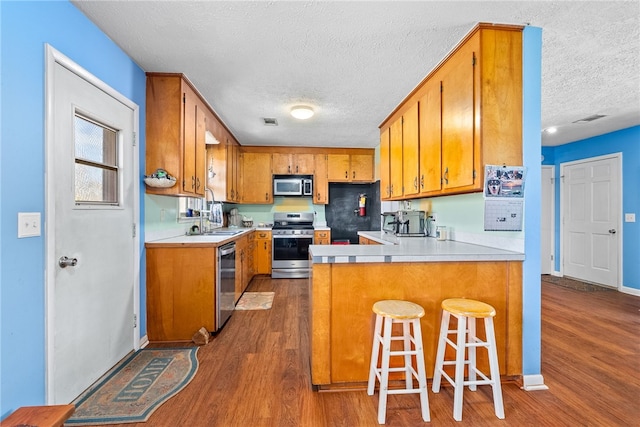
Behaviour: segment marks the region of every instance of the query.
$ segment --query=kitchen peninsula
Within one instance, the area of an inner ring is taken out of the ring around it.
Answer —
[[[452,241],[439,241],[434,238],[410,237],[399,238],[372,231],[358,233],[360,236],[381,244],[367,245],[310,246],[310,257],[312,261],[312,276],[309,280],[310,292],[310,314],[311,366],[312,383],[321,389],[366,388],[374,324],[372,306],[376,301],[386,299],[404,299],[420,304],[427,312],[421,321],[427,377],[432,378],[440,319],[440,302],[446,298],[463,297],[477,299],[492,305],[498,311],[494,320],[500,369],[503,379],[519,379],[522,374],[522,263],[525,254],[488,247]],[[481,370],[488,365],[482,350],[477,359]]]

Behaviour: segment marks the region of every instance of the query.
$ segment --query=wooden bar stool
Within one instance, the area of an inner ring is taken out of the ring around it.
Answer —
[[[367,393],[373,396],[376,377],[380,383],[379,390],[378,422],[384,425],[386,416],[387,394],[402,394],[419,393],[420,397],[423,421],[430,421],[430,417],[424,361],[420,320],[426,313],[422,307],[412,302],[397,300],[384,300],[376,302],[373,306],[373,311],[376,316]],[[405,372],[405,388],[388,390],[389,372]],[[404,366],[391,368],[389,359],[393,356],[404,356]],[[392,336],[392,324],[402,324],[403,335]],[[403,351],[391,351],[391,341],[403,341]],[[378,369],[378,360],[380,345],[382,348],[381,367]],[[417,371],[412,366],[412,355],[416,358]],[[413,380],[414,376],[418,381],[418,388],[413,388]]]
[[[477,385],[492,385],[495,414],[500,420],[505,418],[501,388],[500,377],[493,321],[496,311],[491,305],[471,299],[454,298],[444,300],[441,305],[443,311],[432,388],[433,393],[439,393],[441,379],[443,375],[454,388],[454,412],[453,416],[456,421],[462,421],[463,392],[464,386],[469,386],[470,390],[475,391]],[[476,347],[487,347],[490,370],[490,378],[476,368]],[[483,318],[487,340],[483,341],[476,336],[476,318]],[[456,352],[456,360],[444,361],[446,344],[451,346]],[[455,379],[451,378],[444,370],[445,365],[455,365]],[[450,316],[457,318],[457,329],[449,329]],[[464,380],[464,366],[468,364],[468,381]],[[456,342],[452,341],[448,336],[450,334],[457,334]],[[465,351],[468,351],[468,359],[465,359]],[[482,379],[477,379],[478,375]]]

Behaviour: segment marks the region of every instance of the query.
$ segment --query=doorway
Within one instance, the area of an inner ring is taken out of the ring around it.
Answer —
[[[139,347],[139,244],[138,229],[139,207],[138,158],[135,136],[138,131],[138,107],[59,52],[47,45],[46,75],[45,158],[46,194],[45,233],[46,245],[46,372],[48,404],[65,404],[71,402],[128,354]]]
[[[541,225],[540,229],[541,251],[541,274],[552,274],[555,270],[554,261],[555,229],[554,225],[555,209],[555,195],[554,182],[555,166],[542,166],[541,173]]]
[[[562,263],[563,275],[589,282],[617,288],[621,286],[621,241],[620,228],[622,207],[621,174],[621,152],[610,155],[591,158],[561,164],[561,227]]]

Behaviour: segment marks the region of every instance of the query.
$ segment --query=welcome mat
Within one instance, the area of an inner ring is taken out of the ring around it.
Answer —
[[[550,283],[564,287],[580,291],[590,292],[605,291],[610,291],[614,289],[573,279],[566,277],[561,277],[549,275],[541,275],[542,282]]]
[[[198,347],[191,348],[173,348],[143,349],[136,352],[77,402],[75,411],[71,418],[66,421],[65,425],[94,425],[145,422],[157,408],[180,391],[191,381],[198,369],[198,361],[196,355]]]
[[[236,305],[234,310],[264,310],[271,309],[275,293],[273,292],[245,292]]]

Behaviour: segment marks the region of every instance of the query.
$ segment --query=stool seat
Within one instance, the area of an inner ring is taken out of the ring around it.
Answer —
[[[494,317],[496,314],[495,308],[490,305],[476,300],[461,298],[453,298],[442,301],[441,305],[442,309],[456,315],[468,317],[479,318]]]
[[[419,305],[408,301],[398,300],[383,300],[374,303],[372,310],[376,314],[394,319],[411,319],[420,318],[425,315],[424,309]]]

